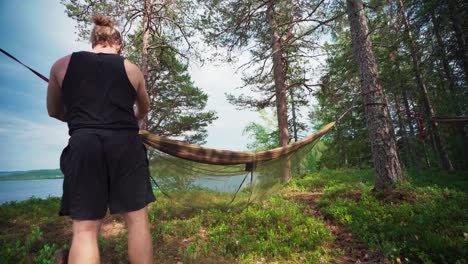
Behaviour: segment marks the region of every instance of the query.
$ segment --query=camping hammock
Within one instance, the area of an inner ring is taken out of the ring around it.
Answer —
[[[209,164],[220,165],[230,165],[245,164],[246,171],[252,171],[259,162],[264,162],[279,158],[282,156],[289,155],[303,147],[312,143],[327,133],[335,124],[335,122],[331,122],[323,127],[317,132],[310,136],[286,146],[259,152],[240,152],[207,148],[161,137],[144,130],[139,131],[143,141],[143,142],[152,147],[170,155],[180,158],[192,161]]]
[[[320,138],[330,131],[334,126],[336,122],[331,122],[312,135],[286,146],[259,152],[242,152],[213,149],[190,144],[154,135],[147,131],[141,130],[140,134],[144,143],[149,146],[149,167],[154,183],[162,193],[169,197],[180,205],[194,207],[225,207],[229,208],[243,206],[253,201],[257,201],[267,197],[276,191],[284,185],[283,173],[285,168],[295,173],[299,172],[304,169],[313,157],[311,151]]]

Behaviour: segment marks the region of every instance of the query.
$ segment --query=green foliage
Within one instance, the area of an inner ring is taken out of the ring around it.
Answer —
[[[8,221],[13,219],[22,223],[29,225],[39,222],[44,223],[51,223],[56,220],[51,216],[56,215],[59,210],[60,202],[60,198],[52,198],[45,199],[35,198],[30,198],[29,200],[20,202],[11,202],[4,204],[0,207],[0,215],[2,216],[0,219],[0,225],[6,225],[9,223]],[[2,234],[0,238],[9,236],[14,234]]]
[[[318,202],[322,212],[328,217],[348,229],[374,251],[381,252],[387,259],[394,261],[398,258],[405,263],[465,263],[468,256],[466,236],[467,232],[466,225],[468,221],[468,208],[466,204],[468,185],[465,172],[455,174],[451,174],[438,171],[408,172],[408,183],[404,183],[392,192],[380,194],[372,192],[372,172],[368,171],[328,171],[312,174],[296,181],[295,185],[300,189],[314,191],[322,188],[324,195]]]
[[[149,212],[149,217],[153,226],[153,238],[155,243],[163,245],[161,250],[167,251],[177,247],[177,252],[184,262],[193,263],[199,263],[208,260],[224,259],[219,262],[229,262],[250,263],[261,258],[273,261],[300,263],[328,263],[334,253],[326,246],[333,241],[333,237],[322,221],[302,213],[305,206],[278,196],[274,196],[263,204],[252,205],[243,210],[228,211],[216,208],[206,209],[192,209],[178,206],[162,198],[152,206]],[[203,198],[210,199],[207,193]]]
[[[154,94],[151,101],[151,108],[156,110],[152,112],[148,122],[148,127],[150,131],[158,135],[182,138],[185,142],[203,144],[207,135],[207,126],[217,119],[216,112],[205,110],[208,100],[208,95],[199,88],[195,86],[188,72],[188,65],[183,63],[177,59],[176,53],[171,48],[163,48],[154,51],[154,60],[158,62],[158,72],[152,72],[150,78],[154,79],[153,85],[148,89],[150,94]],[[136,55],[141,52],[138,45],[130,51]]]
[[[45,244],[42,249],[38,252],[34,260],[35,260],[35,263],[46,264],[53,264],[55,263],[54,254],[57,249],[58,249],[56,245],[55,244],[49,245],[50,244]]]
[[[320,167],[325,168],[332,168],[351,167],[366,168],[371,164],[370,145],[366,128],[366,123],[362,101],[359,95],[360,88],[359,84],[356,64],[352,59],[350,46],[347,39],[349,32],[345,30],[339,31],[342,35],[336,36],[334,43],[326,43],[325,48],[330,55],[327,59],[327,72],[321,79],[324,85],[321,89],[316,91],[314,95],[318,102],[312,112],[314,127],[317,128],[332,121],[336,121],[342,114],[351,109],[348,115],[343,118],[336,126],[336,130],[330,132],[323,140],[327,149],[324,153],[319,163]]]
[[[29,233],[24,241],[17,240],[13,243],[8,243],[6,240],[2,242],[2,248],[0,251],[0,257],[8,263],[26,262],[29,257],[30,253],[37,248],[39,244],[43,234],[39,227],[40,226],[32,225]]]
[[[429,171],[408,171],[407,182],[401,184],[393,191],[386,193],[373,193],[373,170],[320,170],[293,180],[281,193],[287,196],[300,192],[311,192],[317,195],[317,207],[326,219],[352,233],[356,242],[362,241],[368,249],[383,255],[389,263],[397,263],[397,258],[404,263],[466,263],[468,255],[466,238],[468,217],[467,197],[468,183],[466,172],[448,173],[435,170]],[[222,208],[197,209],[184,207],[158,194],[158,200],[149,207],[149,216],[155,253],[155,263],[173,263],[179,261],[186,263],[254,263],[258,261],[277,263],[333,263],[338,255],[347,254],[334,245],[334,237],[322,218],[308,212],[309,208],[299,200],[286,199],[276,194],[260,204],[253,204],[242,210],[229,210]],[[17,203],[9,203],[0,206],[0,224],[3,228],[0,234],[0,259],[6,263],[51,263],[55,251],[62,248],[69,248],[71,221],[58,216],[58,199],[50,198],[45,200],[33,199]],[[102,258],[114,263],[127,262],[127,232],[123,230],[118,233],[98,237]],[[201,199],[216,199],[213,193],[199,191]],[[107,224],[122,223],[123,219],[108,215]]]
[[[379,81],[386,97],[392,119],[400,160],[408,168],[429,168],[440,167],[441,160],[433,145],[428,114],[423,106],[421,87],[417,85],[409,40],[399,12],[397,1],[371,1],[365,11],[368,18],[372,48],[378,64]],[[460,1],[430,1],[409,0],[403,1],[410,24],[421,70],[421,76],[436,116],[466,116],[467,102],[467,70],[463,63],[463,58],[456,32],[457,20],[459,25],[465,23],[460,19],[466,16],[466,9]],[[326,141],[328,150],[321,162],[322,167],[333,168],[353,167],[364,168],[372,166],[372,160],[366,127],[362,98],[356,64],[353,60],[349,27],[344,16],[332,22],[334,31],[324,47],[328,54],[325,73],[321,77],[323,85],[314,94],[318,101],[318,105],[313,111],[314,124],[319,125],[334,120],[353,104],[358,106],[350,117],[346,117],[337,127],[337,131],[329,136]],[[456,168],[467,168],[467,142],[466,126],[449,123],[441,123],[439,127],[441,136],[446,143],[449,156]],[[424,117],[423,123],[427,139],[421,139],[421,128],[414,117],[414,112]],[[413,113],[408,115],[401,110]]]
[[[2,232],[0,232],[0,242],[2,246],[0,249],[0,259],[6,263],[53,263],[53,253],[60,247],[56,245],[62,245],[65,249],[67,246],[65,240],[61,237],[55,237],[51,238],[49,234],[50,226],[54,226],[59,230],[61,225],[68,222],[66,218],[59,218],[58,214],[60,202],[60,199],[56,198],[41,199],[37,198],[30,198],[29,200],[18,202],[12,202],[4,204],[0,206],[0,226],[2,226]],[[71,226],[71,222],[67,224]]]
[[[332,236],[322,223],[318,220],[302,214],[304,207],[294,202],[286,200],[278,196],[273,196],[264,206],[256,205],[250,206],[239,214],[225,213],[221,211],[212,211],[204,216],[203,221],[206,226],[208,226],[207,232],[210,246],[214,247],[218,254],[228,256],[228,258],[238,258],[242,260],[252,259],[254,257],[259,257],[287,259],[292,254],[304,253],[303,257],[308,260],[313,262],[319,260],[314,258],[316,254],[321,255],[324,253],[320,246],[323,243],[332,241]]]
[[[254,139],[253,142],[248,144],[247,147],[249,150],[260,151],[272,149],[278,146],[278,135],[277,130],[273,131],[269,131],[266,127],[264,127],[257,123],[251,122],[244,128],[244,134],[250,134],[249,137]]]
[[[301,172],[312,173],[310,172],[315,172],[320,169],[321,160],[323,156],[327,151],[327,147],[323,141],[319,140],[314,146],[310,152],[305,158],[302,163],[300,168]]]
[[[267,109],[263,109],[258,111],[263,122],[262,124],[251,122],[244,128],[243,135],[247,135],[254,140],[246,145],[248,149],[254,151],[261,151],[271,149],[278,147],[278,131],[276,118],[276,114],[273,112],[268,113]]]
[[[267,108],[258,111],[258,112],[263,123],[250,122],[244,129],[243,135],[247,134],[251,140],[247,145],[247,148],[252,151],[262,151],[272,149],[278,147],[278,133],[276,115],[273,111],[267,111],[272,108]],[[312,172],[320,168],[320,162],[324,153],[328,152],[326,147],[323,141],[318,140],[308,154],[300,161],[301,163],[297,172],[301,173]]]

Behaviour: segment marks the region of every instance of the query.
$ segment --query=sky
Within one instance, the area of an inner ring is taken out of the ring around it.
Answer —
[[[0,171],[7,171],[58,168],[61,151],[67,144],[69,136],[66,124],[49,117],[46,108],[46,96],[47,84],[22,66],[0,53]],[[49,76],[50,67],[59,58],[78,50],[90,50],[90,43],[77,41],[75,22],[66,16],[64,6],[54,0],[0,0],[0,47],[15,56],[24,63],[35,69],[44,75]],[[245,150],[249,139],[241,133],[249,122],[258,120],[258,113],[246,110],[239,110],[227,102],[224,94],[241,85],[241,76],[236,71],[237,65],[218,64],[192,65],[189,71],[195,84],[209,95],[207,109],[217,111],[218,118],[208,127],[207,147],[235,150]]]

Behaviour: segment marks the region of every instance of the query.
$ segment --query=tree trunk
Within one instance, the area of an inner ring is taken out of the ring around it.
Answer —
[[[279,134],[279,146],[286,146],[289,141],[288,123],[287,114],[286,87],[285,78],[285,65],[283,59],[283,54],[280,36],[277,25],[274,9],[274,1],[271,1],[267,9],[267,14],[268,22],[270,27],[271,43],[273,61],[274,75],[274,79],[276,94],[276,103]],[[282,181],[288,183],[291,179],[290,165],[288,161],[283,164]]]
[[[297,124],[297,120],[296,111],[294,94],[293,89],[290,89],[289,92],[290,93],[291,105],[292,118],[293,126],[293,133],[294,141],[297,142],[298,140]]]
[[[406,118],[407,122],[402,121],[403,126],[407,137],[408,147],[408,151],[410,155],[411,164],[417,168],[420,168],[421,166],[419,157],[414,152],[416,144],[415,139],[416,137],[413,125],[413,119],[410,114],[411,109],[410,108],[407,90],[407,86],[404,83],[402,78],[399,78],[400,82],[400,88],[402,95],[403,105],[406,111]],[[401,74],[400,65],[397,60],[396,67],[396,72],[399,77]],[[409,138],[406,132],[406,123],[408,124],[409,132]]]
[[[342,136],[343,132],[342,124],[341,123],[337,123],[336,130],[336,138],[335,142],[338,147],[337,152],[338,150],[338,155],[336,167],[347,167],[346,160],[346,154],[344,154],[348,151],[346,149],[347,145],[345,141],[344,142],[344,137]],[[340,116],[336,115],[334,120],[338,120]]]
[[[149,70],[148,65],[148,57],[149,51],[148,53],[149,48],[150,24],[151,4],[151,0],[144,0],[143,24],[142,47],[142,57],[141,70],[146,84],[148,84],[148,74]],[[151,89],[146,88],[149,90]]]
[[[456,0],[448,0],[448,9],[449,7],[448,13],[450,14],[450,18],[452,22],[452,26],[454,31],[457,42],[458,50],[458,55],[460,62],[461,60],[461,65],[464,69],[465,81],[468,82],[468,50],[466,47],[466,42],[465,37],[463,33],[462,26],[462,19],[459,12],[461,11],[458,9],[463,7],[457,5]]]
[[[411,148],[411,146],[408,139],[407,134],[406,128],[401,116],[398,112],[397,116],[398,120],[398,126],[400,131],[402,142],[402,148],[400,149],[404,150],[403,153],[405,153],[406,161],[406,167],[412,167],[414,164],[413,156]],[[394,97],[395,103],[395,107],[397,110],[400,109],[400,103],[398,99],[398,95],[395,93]]]
[[[446,55],[443,41],[440,32],[439,24],[436,20],[435,10],[433,9],[431,13],[431,18],[433,26],[434,34],[436,38],[437,46],[437,51],[439,54],[441,60],[446,81],[448,82],[448,88],[452,93],[455,89],[455,82],[450,67],[449,62]]]
[[[410,114],[411,110],[408,97],[408,94],[405,86],[402,86],[401,89],[402,89],[403,101],[405,107],[406,113],[407,118],[409,126],[410,134],[411,137],[417,137],[417,136],[414,130],[413,121],[412,123],[413,118]]]
[[[402,179],[402,172],[398,156],[386,98],[383,93],[378,78],[377,64],[371,47],[371,43],[369,37],[369,31],[362,0],[347,0],[347,10],[351,33],[353,50],[358,67],[361,81],[361,91],[364,101],[367,125],[376,175],[375,180],[375,190],[382,190],[393,187],[398,180]]]
[[[405,12],[404,6],[402,0],[398,0],[399,7],[401,16],[408,36],[409,43],[413,64],[414,71],[417,84],[419,88],[422,99],[422,104],[424,108],[425,112],[426,118],[430,118],[434,116],[434,111],[430,99],[428,95],[427,89],[422,79],[419,59],[418,58],[418,51],[415,43],[413,39],[411,29],[407,18]],[[454,170],[446,149],[445,144],[440,136],[438,129],[438,122],[431,122],[431,130],[443,167],[450,171]]]
[[[150,32],[149,28],[151,9],[151,5],[150,0],[144,0],[143,22],[142,51],[142,56],[141,69],[144,79],[146,88],[149,94],[151,100],[153,97],[153,88],[148,87],[149,81],[148,77],[149,69],[148,63],[149,51],[148,53],[149,47],[149,36]],[[148,115],[144,119],[144,123],[143,128],[148,130]]]
[[[404,153],[406,158],[406,163],[401,158],[400,161],[403,170],[409,167],[415,167],[420,168],[417,164],[417,157],[414,156],[413,140],[414,133],[412,123],[412,119],[409,113],[409,107],[406,107],[406,115],[407,119],[404,118],[402,108],[408,104],[406,86],[403,78],[401,78],[400,61],[398,57],[398,51],[400,46],[398,41],[396,42],[392,42],[390,56],[390,60],[394,62],[395,70],[391,69],[391,78],[400,82],[394,85],[394,91],[395,109],[397,113],[397,119],[402,141],[400,153]],[[398,23],[396,23],[398,15],[398,10],[394,8],[393,4],[389,2],[391,7],[388,11],[388,16],[390,35],[397,39],[400,35],[400,29]],[[408,134],[407,123],[409,126],[410,134]],[[400,99],[400,92],[402,97],[403,101],[402,103]],[[400,154],[400,158],[404,156]]]

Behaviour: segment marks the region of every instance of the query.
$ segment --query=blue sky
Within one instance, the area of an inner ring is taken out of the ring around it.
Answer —
[[[0,53],[0,171],[42,169],[59,167],[59,157],[68,140],[68,132],[66,124],[48,117],[45,102],[47,84],[23,67],[4,55]],[[59,1],[45,0],[1,0],[0,5],[0,47],[12,54],[25,63],[48,77],[51,65],[60,57],[78,50],[89,50],[90,46],[87,42],[78,42],[74,21],[66,16],[63,5]],[[237,150],[245,150],[247,141],[246,137],[242,136],[242,132],[247,123],[258,118],[258,114],[248,111],[236,110],[234,106],[227,103],[224,94],[241,85],[240,76],[235,73],[235,66],[206,64],[202,67],[193,64],[190,68],[190,72],[196,85],[205,91],[209,96],[208,109],[217,111],[219,118],[208,129],[209,134],[206,146],[215,148]]]
[[[48,168],[57,168],[59,156],[68,139],[66,124],[49,118],[47,114],[45,101],[47,84],[23,67],[0,53],[0,171],[37,169]],[[0,37],[0,47],[7,51],[48,77],[50,67],[56,59],[76,49],[82,49],[87,47],[86,43],[76,42],[74,35],[74,26],[73,21],[67,18],[62,7],[58,1],[45,1],[24,0],[20,1],[0,1]]]

